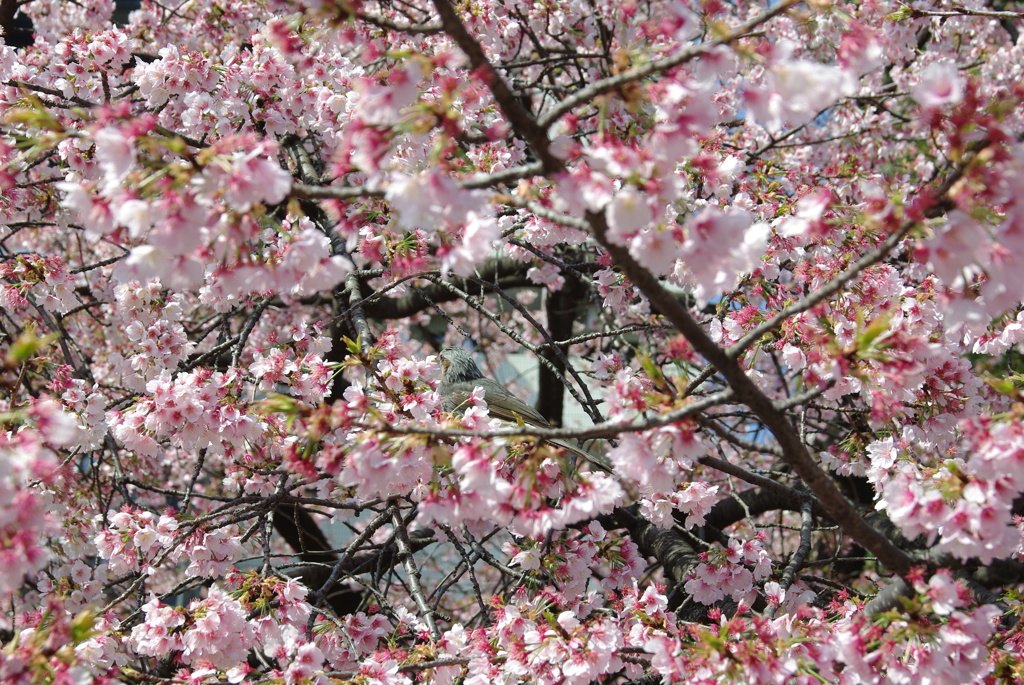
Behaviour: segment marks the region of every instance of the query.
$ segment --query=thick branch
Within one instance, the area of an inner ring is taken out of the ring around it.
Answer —
[[[874,554],[888,568],[901,575],[908,573],[912,565],[910,558],[865,522],[826,474],[814,461],[801,440],[798,432],[788,419],[758,387],[736,360],[714,342],[688,312],[657,280],[649,271],[636,262],[626,249],[609,242],[607,238],[608,225],[603,213],[588,212],[587,217],[595,235],[632,283],[642,291],[654,307],[664,315],[687,339],[694,349],[712,364],[727,381],[740,402],[747,405],[775,437],[782,451],[783,458],[797,473],[817,497],[830,517],[840,525],[848,535]]]
[[[562,169],[562,162],[551,153],[546,132],[526,109],[505,81],[497,72],[487,59],[481,46],[463,25],[457,13],[448,0],[433,0],[434,5],[440,15],[445,32],[451,37],[467,56],[474,71],[482,76],[500,108],[512,127],[527,143],[540,161],[545,172],[552,173]]]
[[[760,487],[733,493],[715,504],[705,518],[706,524],[722,530],[740,521],[757,516],[769,511],[798,511],[801,506],[800,492],[791,489],[781,484],[774,484],[790,491],[782,491],[774,487]]]
[[[376,320],[408,318],[437,304],[460,299],[459,294],[441,285],[432,284],[419,287],[398,298],[387,298],[380,294],[363,291],[363,299],[356,303],[348,303],[361,305],[367,318]],[[488,261],[476,269],[477,273],[495,283],[503,289],[535,285],[525,276],[530,264],[505,258],[496,258]],[[471,287],[467,279],[453,278],[449,279],[460,290],[465,290]]]
[[[788,591],[811,549],[811,532],[813,520],[811,499],[807,497],[801,507],[801,516],[802,520],[799,546],[792,556],[783,573],[781,584],[783,590]],[[778,605],[773,605],[768,612],[769,618],[774,618]]]

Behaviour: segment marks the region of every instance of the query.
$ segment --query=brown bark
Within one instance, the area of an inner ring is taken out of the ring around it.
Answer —
[[[549,336],[551,340],[557,341],[571,339],[573,332],[573,325],[585,309],[585,300],[586,290],[581,280],[570,272],[562,272],[566,280],[564,287],[550,294],[546,304]],[[562,356],[549,348],[545,348],[542,354],[554,367],[557,373],[545,364],[540,364],[537,411],[553,425],[563,425],[565,387],[560,376],[564,376],[566,371],[565,360],[568,350],[568,346],[562,346]]]

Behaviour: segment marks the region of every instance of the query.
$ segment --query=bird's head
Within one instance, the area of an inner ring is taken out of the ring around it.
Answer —
[[[460,347],[445,347],[440,353],[439,358],[443,379],[449,383],[455,383],[479,379],[484,376],[470,354]]]

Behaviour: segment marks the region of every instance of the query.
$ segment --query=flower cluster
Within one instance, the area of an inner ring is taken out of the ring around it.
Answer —
[[[162,681],[189,683],[572,683],[659,678],[673,682],[1006,682],[1023,679],[1018,576],[1022,552],[1024,276],[1024,18],[982,0],[848,3],[663,0],[613,2],[255,0],[122,3],[33,0],[14,23],[0,20],[0,423],[0,682]],[[518,394],[529,386],[549,427],[499,420],[483,388],[454,409],[438,393],[438,351],[451,344],[471,349],[484,372]]]

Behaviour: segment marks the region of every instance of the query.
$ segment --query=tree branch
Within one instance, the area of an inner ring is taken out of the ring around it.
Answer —
[[[608,228],[604,214],[587,211],[587,218],[597,239],[608,251],[630,281],[642,291],[654,307],[664,315],[686,338],[696,351],[711,363],[726,379],[739,401],[747,405],[773,434],[782,450],[783,458],[800,476],[817,497],[828,514],[856,541],[876,555],[885,566],[901,576],[908,573],[912,565],[910,558],[864,521],[853,506],[842,494],[826,474],[813,460],[790,421],[757,386],[740,365],[711,339],[689,313],[657,280],[651,273],[636,262],[626,249],[609,242],[607,236]]]
[[[445,32],[451,37],[467,56],[474,71],[483,78],[503,113],[515,131],[523,138],[540,161],[543,172],[554,173],[563,169],[562,162],[550,152],[546,131],[525,108],[509,86],[487,59],[481,46],[463,25],[454,8],[447,0],[433,0],[434,6],[440,15]]]

